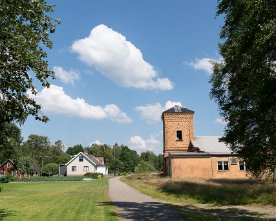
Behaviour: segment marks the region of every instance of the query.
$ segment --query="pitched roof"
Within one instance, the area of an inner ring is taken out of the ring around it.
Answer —
[[[86,156],[98,166],[101,166],[105,164],[103,162],[105,161],[101,161],[100,159],[98,159],[98,157],[95,157],[93,155],[89,154],[83,154]],[[103,157],[99,157],[100,158],[103,159]]]
[[[198,147],[200,150],[201,151],[212,154],[231,154],[232,152],[227,145],[223,142],[219,142],[219,136],[198,136],[194,138],[194,141],[191,141],[193,146],[196,147]]]
[[[8,159],[3,162],[2,163],[1,165],[0,163],[0,167],[4,166],[6,163],[11,162],[9,163],[14,164],[14,162],[10,159]]]
[[[94,165],[99,166],[104,166],[104,164],[99,160],[97,158],[90,154],[85,154],[81,152],[79,152],[79,153],[73,156],[65,165],[68,165],[69,164],[74,160],[81,155]]]
[[[177,105],[175,105],[175,106],[166,110],[162,113],[162,117],[165,113],[189,113],[193,114],[195,112],[184,107]]]

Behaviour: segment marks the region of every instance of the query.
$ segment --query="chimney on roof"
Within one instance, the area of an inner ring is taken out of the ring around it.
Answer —
[[[88,155],[88,149],[84,149],[83,152],[85,155]]]

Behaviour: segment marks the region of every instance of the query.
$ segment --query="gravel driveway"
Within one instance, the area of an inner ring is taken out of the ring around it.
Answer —
[[[120,181],[120,177],[116,177],[109,179],[109,196],[112,201],[119,207],[119,217],[123,220],[129,220],[158,221],[167,220],[179,221],[183,219],[178,212],[174,211],[171,207],[160,201],[155,200],[143,194],[139,193],[139,192]]]

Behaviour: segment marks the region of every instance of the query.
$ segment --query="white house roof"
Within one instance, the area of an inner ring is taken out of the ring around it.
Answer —
[[[219,142],[219,136],[198,136],[193,139],[195,140],[191,142],[194,147],[198,147],[200,150],[201,151],[212,154],[231,154],[232,151],[228,148],[224,142]]]

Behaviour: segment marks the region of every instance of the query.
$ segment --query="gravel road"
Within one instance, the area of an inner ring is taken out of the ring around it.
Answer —
[[[114,203],[119,207],[119,217],[123,220],[133,220],[154,221],[158,220],[159,221],[167,220],[179,221],[183,219],[178,212],[173,210],[171,207],[160,201],[155,200],[143,194],[139,193],[139,192],[120,181],[120,177],[116,177],[109,179],[109,196]]]

